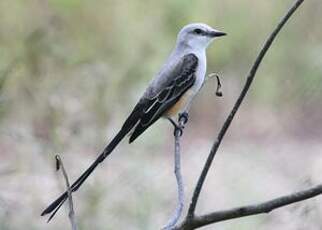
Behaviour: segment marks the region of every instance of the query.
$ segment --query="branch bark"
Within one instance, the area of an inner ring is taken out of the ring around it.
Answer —
[[[180,218],[182,214],[184,206],[184,184],[181,171],[181,153],[180,140],[181,136],[183,133],[183,129],[186,121],[181,117],[179,116],[178,120],[178,124],[181,129],[180,131],[177,127],[174,127],[174,138],[175,142],[174,155],[174,172],[176,177],[177,187],[178,199],[176,208],[172,216],[169,220],[165,227],[161,229],[168,230],[172,230],[175,226]]]
[[[61,168],[62,173],[65,180],[66,185],[67,189],[68,196],[69,212],[69,219],[71,224],[72,230],[78,230],[76,222],[75,214],[73,206],[72,192],[71,189],[67,173],[65,169],[62,161],[59,155],[57,155],[55,156],[56,162],[56,169],[58,170]]]
[[[309,199],[322,194],[322,183],[320,185],[288,195],[273,199],[265,202],[252,205],[238,207],[226,210],[218,211],[203,215],[199,216],[194,216],[194,218],[186,221],[180,225],[174,230],[190,230],[205,226],[211,224],[232,219],[244,217],[254,215],[268,213],[276,209],[308,199]]]
[[[234,117],[245,97],[256,74],[258,68],[274,40],[287,21],[304,1],[305,0],[297,0],[291,7],[275,28],[266,41],[264,45],[251,68],[246,80],[246,82],[239,96],[230,113],[224,123],[212,147],[197,183],[194,190],[191,202],[189,207],[187,216],[185,221],[190,222],[193,220],[195,213],[196,206],[205,180],[221,142],[225,135]]]

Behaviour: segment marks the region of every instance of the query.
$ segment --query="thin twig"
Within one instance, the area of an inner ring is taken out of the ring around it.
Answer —
[[[252,205],[238,207],[236,208],[225,210],[213,212],[205,215],[199,216],[194,216],[194,218],[189,221],[183,223],[174,230],[190,230],[205,226],[210,224],[227,220],[249,216],[254,215],[268,213],[275,209],[308,199],[322,194],[322,184],[321,184],[314,187],[291,194],[270,200],[265,202]]]
[[[216,77],[216,79],[217,85],[216,90],[215,92],[216,96],[221,97],[223,96],[222,90],[221,92],[220,90],[222,86],[220,80],[219,75],[215,73],[211,73],[207,75],[204,82],[203,81],[203,85],[209,80],[215,77]]]
[[[59,155],[57,155],[55,156],[56,162],[56,169],[58,170],[61,168],[62,173],[64,177],[67,189],[68,198],[69,208],[69,217],[72,228],[72,230],[76,230],[78,229],[77,227],[75,215],[73,204],[72,193],[68,177],[67,173],[65,169],[62,161]]]
[[[174,136],[175,141],[174,156],[174,171],[176,178],[177,185],[178,199],[176,208],[172,216],[169,220],[165,227],[162,229],[169,230],[173,229],[180,218],[182,214],[184,206],[184,184],[181,172],[181,153],[180,142],[180,138],[183,133],[182,133],[177,129],[175,129]],[[180,117],[179,116],[178,122],[180,127],[184,127],[184,119],[180,119]]]
[[[265,55],[266,54],[277,35],[288,20],[297,9],[303,2],[305,0],[297,0],[294,4],[288,11],[268,38],[256,59],[248,74],[246,82],[241,92],[241,93],[231,111],[224,123],[212,147],[197,183],[194,190],[191,202],[189,208],[188,213],[186,218],[191,220],[193,218],[198,200],[205,180],[214,158],[223,138],[231,123],[244,98],[247,93],[252,82],[254,78],[258,68]]]

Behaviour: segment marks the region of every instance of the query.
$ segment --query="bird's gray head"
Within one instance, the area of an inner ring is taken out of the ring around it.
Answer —
[[[190,48],[195,49],[206,49],[209,44],[216,38],[226,35],[226,33],[216,30],[205,24],[201,23],[192,23],[194,24],[189,24],[183,27],[180,31],[177,38],[177,46],[181,46]]]

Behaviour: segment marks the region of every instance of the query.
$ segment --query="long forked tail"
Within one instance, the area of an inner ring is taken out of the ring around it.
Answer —
[[[74,192],[78,190],[78,189],[88,177],[101,162],[110,154],[119,143],[126,135],[129,131],[131,127],[125,128],[123,127],[119,132],[113,139],[105,148],[103,151],[97,158],[83,174],[73,183],[71,187],[71,191]],[[41,216],[48,215],[46,214],[51,214],[51,215],[48,220],[48,222],[53,218],[56,213],[67,199],[68,197],[67,191],[66,191],[60,196],[45,209],[41,214]]]

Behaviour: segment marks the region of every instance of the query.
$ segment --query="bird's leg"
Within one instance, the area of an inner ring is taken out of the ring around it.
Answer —
[[[174,136],[182,136],[183,132],[183,128],[185,128],[179,124],[176,123],[172,118],[168,117],[167,119],[169,120],[174,127]]]
[[[182,136],[184,127],[185,125],[188,121],[189,116],[187,112],[182,112],[184,113],[179,113],[178,118],[178,123],[173,120],[172,118],[168,117],[168,119],[172,124],[174,127],[174,133],[175,137],[178,133],[179,136]]]

